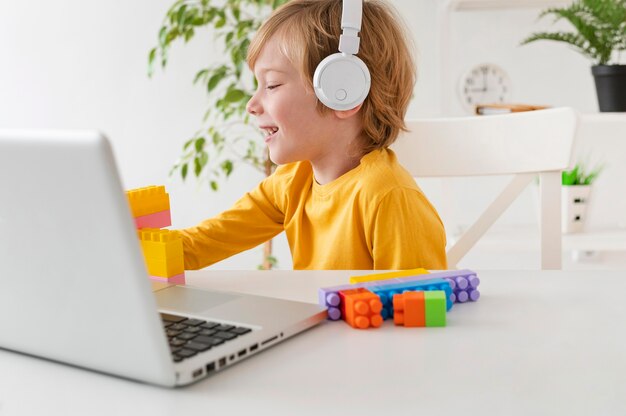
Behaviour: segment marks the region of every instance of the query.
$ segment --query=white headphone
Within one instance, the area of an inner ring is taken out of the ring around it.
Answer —
[[[354,55],[358,53],[360,40],[358,34],[361,28],[363,0],[343,0],[341,28],[342,32],[339,43],[339,53],[332,54],[321,61],[314,72],[313,83],[316,95],[321,102],[328,107],[335,110],[347,110],[355,108],[364,101],[368,94],[370,87],[370,74],[368,68],[362,60]]]

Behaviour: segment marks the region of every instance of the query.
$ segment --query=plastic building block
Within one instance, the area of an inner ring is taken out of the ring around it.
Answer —
[[[400,294],[395,294],[393,297],[394,321],[395,325],[403,325],[406,327],[422,327],[426,325],[425,312],[426,311],[425,306],[424,291],[413,291]]]
[[[416,282],[435,279],[445,279],[449,282],[452,289],[450,295],[448,311],[453,303],[460,303],[468,301],[477,300],[480,296],[478,289],[480,281],[474,271],[466,270],[450,270],[421,275],[396,278],[385,280],[365,282],[361,283],[340,285],[331,287],[320,288],[318,292],[318,301],[320,305],[328,308],[328,319],[333,320],[338,320],[342,318],[341,309],[341,300],[338,294],[340,290],[345,290],[363,287],[367,288],[375,286],[391,285],[403,283]],[[388,310],[383,310],[382,315],[384,319],[388,318]],[[461,290],[460,286],[466,287]],[[465,281],[467,285],[462,284]]]
[[[183,273],[178,275],[177,275],[167,278],[168,277],[154,276],[150,276],[150,279],[157,281],[162,282],[173,284],[180,284],[184,285],[186,283],[185,280],[185,274]]]
[[[415,269],[403,270],[391,272],[370,274],[368,275],[351,276],[349,280],[351,284],[367,282],[385,280],[402,277],[407,277],[428,274],[428,270],[421,268]]]
[[[161,277],[173,277],[184,273],[184,259],[182,239],[177,230],[142,229],[137,232],[147,266],[149,275]]]
[[[148,186],[127,191],[126,193],[132,213],[135,218],[163,211],[166,211],[170,210],[170,205],[169,196],[165,191],[165,186]]]
[[[137,229],[150,228],[163,228],[171,226],[171,215],[170,210],[165,210],[167,211],[162,211],[151,214],[140,216],[134,218],[136,227]]]
[[[393,316],[393,295],[403,293],[407,291],[432,291],[439,290],[445,292],[446,311],[452,307],[451,294],[452,296],[452,289],[449,281],[445,279],[430,279],[430,280],[407,282],[390,285],[384,285],[368,287],[368,289],[380,297],[380,299],[383,305],[383,312],[380,314],[386,319]]]
[[[446,294],[442,291],[430,291],[424,292],[425,310],[425,322],[427,327],[441,327],[446,326]]]
[[[383,320],[381,315],[382,305],[378,296],[364,288],[348,290],[339,292],[345,301],[345,321],[354,328],[361,329],[372,327],[376,328],[382,325]]]
[[[440,327],[446,325],[446,295],[444,291],[411,291],[400,294],[393,295],[394,323],[397,325],[403,325],[407,327]]]
[[[454,271],[454,274],[448,272],[448,274],[445,278],[450,281],[453,291],[453,302],[458,303],[464,303],[468,301],[476,301],[480,298],[480,294],[478,287],[480,283],[480,279],[477,277],[476,273],[470,270],[460,270],[458,271]]]

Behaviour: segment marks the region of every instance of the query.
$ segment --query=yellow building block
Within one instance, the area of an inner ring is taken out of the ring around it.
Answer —
[[[145,228],[137,232],[148,269],[150,275],[156,276],[169,277],[184,273],[184,259],[182,239],[178,231],[174,230]]]
[[[146,258],[146,262],[149,275],[154,276],[163,277],[167,278],[179,275],[184,273],[184,265],[182,259],[157,260],[153,258]]]
[[[372,274],[356,276],[351,276],[349,281],[351,284],[390,279],[395,278],[413,276],[425,274],[429,274],[428,270],[421,268],[416,269],[402,270],[401,271],[389,272]]]
[[[153,186],[155,185],[126,191],[126,193],[133,216],[136,217],[152,214],[163,211],[170,210],[169,194],[165,193],[165,186]]]

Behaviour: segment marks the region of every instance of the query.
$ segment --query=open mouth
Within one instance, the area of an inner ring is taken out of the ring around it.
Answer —
[[[272,139],[276,134],[278,132],[279,128],[274,126],[271,126],[267,127],[262,127],[265,137],[265,141],[266,143]]]

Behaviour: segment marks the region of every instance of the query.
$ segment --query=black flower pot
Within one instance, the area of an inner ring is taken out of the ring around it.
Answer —
[[[594,77],[598,99],[599,107],[601,112],[626,112],[626,65],[596,65],[592,67],[592,73]]]

